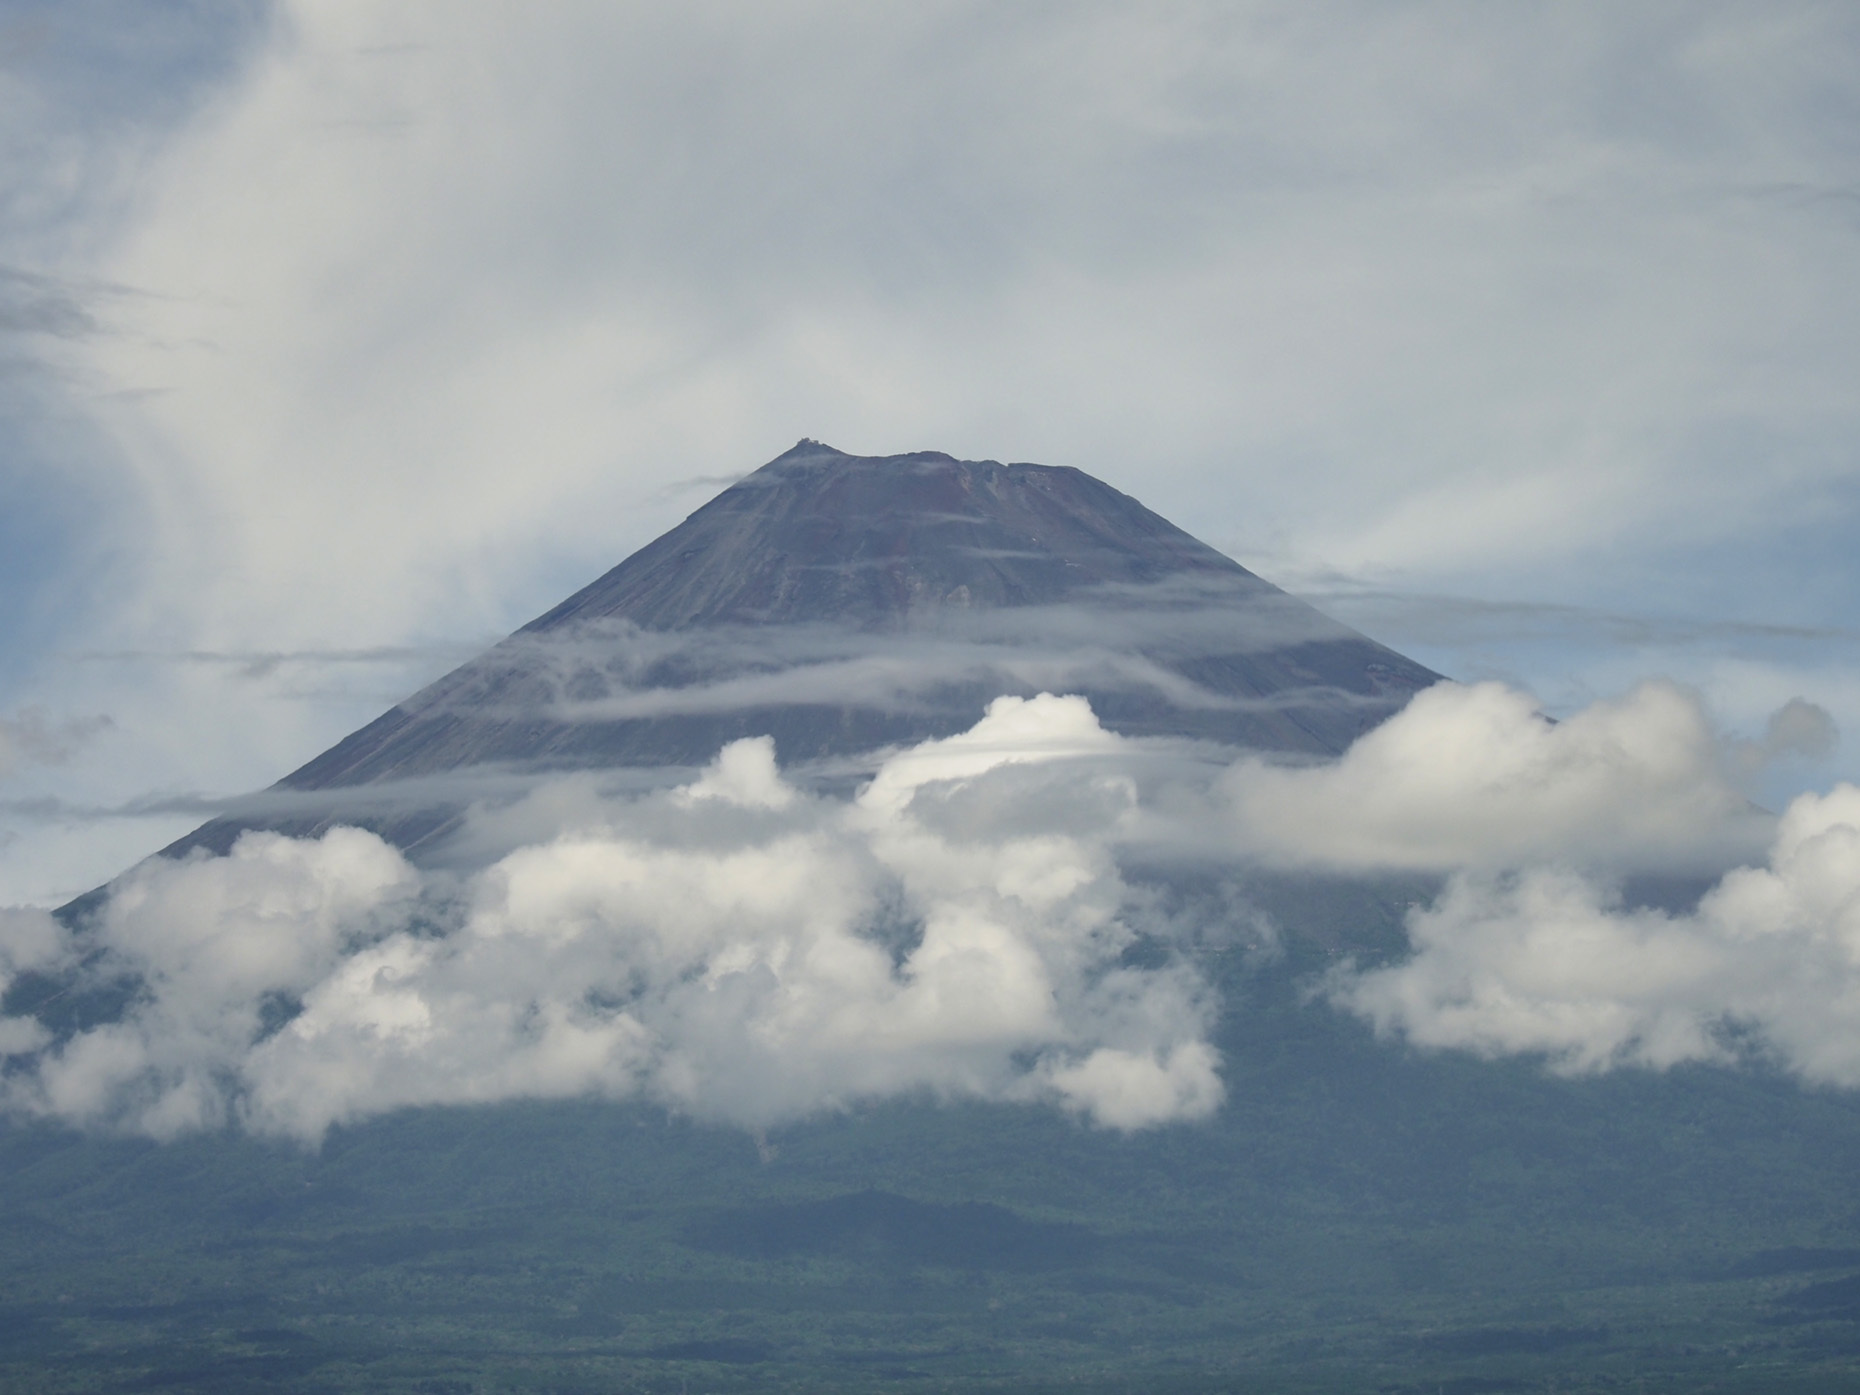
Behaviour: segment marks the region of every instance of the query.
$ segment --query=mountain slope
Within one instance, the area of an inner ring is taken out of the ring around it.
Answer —
[[[1438,676],[1292,598],[1120,492],[1075,469],[960,461],[936,452],[860,458],[805,440],[479,658],[450,673],[280,781],[269,803],[213,822],[167,849],[226,848],[243,827],[268,826],[309,833],[338,821],[363,823],[409,849],[428,844],[448,828],[457,800],[430,787],[471,772],[515,776],[554,770],[699,765],[739,736],[772,734],[783,763],[857,768],[861,754],[968,728],[991,697],[1051,690],[1083,693],[1111,729],[1317,756],[1335,754]],[[417,784],[404,801],[378,787]],[[374,785],[367,798],[339,794]]]

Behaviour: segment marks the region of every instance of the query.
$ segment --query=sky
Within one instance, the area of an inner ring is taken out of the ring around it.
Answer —
[[[1455,679],[1502,679],[1564,717],[1658,677],[1687,686],[1727,737],[1760,740],[1769,714],[1798,696],[1828,711],[1847,739],[1770,765],[1758,794],[1772,808],[1860,773],[1860,561],[1849,543],[1859,507],[1860,14],[1842,5],[1588,4],[582,4],[9,0],[0,13],[0,902],[48,906],[98,883],[199,822],[217,799],[264,785],[570,592],[805,435],[869,455],[919,450],[1082,467],[1267,576]]]

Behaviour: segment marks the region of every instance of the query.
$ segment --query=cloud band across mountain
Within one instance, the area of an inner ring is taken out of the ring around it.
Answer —
[[[907,1095],[1056,1104],[1102,1126],[1129,1129],[1206,1117],[1226,1096],[1210,1034],[1219,1006],[1195,956],[1213,938],[1249,937],[1261,949],[1258,921],[1209,911],[1198,924],[1163,915],[1137,869],[1164,855],[1199,862],[1241,888],[1259,868],[1321,868],[1328,876],[1420,871],[1447,877],[1440,897],[1410,913],[1413,956],[1332,974],[1327,999],[1423,1046],[1544,1054],[1561,1070],[1731,1059],[1739,1032],[1811,1080],[1860,1085],[1859,793],[1843,788],[1770,819],[1738,794],[1752,752],[1720,738],[1684,691],[1656,683],[1555,725],[1496,685],[1434,688],[1333,763],[1185,761],[1179,743],[1113,734],[1078,697],[1001,698],[969,732],[896,750],[854,797],[811,792],[783,777],[767,738],[734,742],[697,778],[669,788],[618,793],[588,773],[543,782],[478,820],[478,866],[422,870],[370,832],[340,827],[312,840],[252,831],[227,856],[151,861],[117,883],[87,934],[74,937],[42,912],[0,920],[1,970],[132,986],[120,1018],[57,1036],[24,1012],[0,1021],[12,1110],[161,1137],[230,1123],[311,1141],[340,1124],[399,1107],[586,1095],[643,1099],[754,1129],[867,1100]],[[1626,873],[1701,868],[1711,856],[1733,867],[1691,915],[1628,907],[1611,898]]]

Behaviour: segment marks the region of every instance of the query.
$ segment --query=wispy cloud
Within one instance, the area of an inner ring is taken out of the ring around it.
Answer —
[[[1301,587],[1298,594],[1347,622],[1386,635],[1391,643],[1474,645],[1492,639],[1571,639],[1636,648],[1661,647],[1781,645],[1809,648],[1820,655],[1860,644],[1860,630],[1841,626],[1780,624],[1697,616],[1619,612],[1600,607],[1374,589],[1366,586],[1339,586],[1332,589]]]
[[[662,504],[698,495],[709,495],[738,484],[743,477],[739,475],[696,475],[677,480],[660,487],[649,496],[651,503]]]
[[[184,665],[231,669],[244,679],[269,678],[283,668],[313,668],[355,666],[429,664],[436,662],[461,662],[483,652],[483,643],[421,646],[384,646],[356,649],[244,650],[145,650],[77,651],[63,656],[73,663]]]
[[[5,775],[23,761],[56,766],[67,762],[91,739],[115,725],[108,716],[58,717],[41,708],[25,708],[10,716],[0,715],[0,775]]]
[[[40,335],[69,339],[79,338],[98,332],[98,322],[88,303],[90,298],[69,282],[8,267],[0,267],[0,333]]]

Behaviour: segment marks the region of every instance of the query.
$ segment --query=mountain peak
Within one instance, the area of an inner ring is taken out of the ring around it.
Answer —
[[[803,437],[792,447],[763,468],[769,469],[784,463],[819,457],[837,457],[846,454],[824,442],[811,438]]]
[[[959,460],[936,450],[880,457],[855,456],[805,441],[712,499],[676,528],[524,628],[529,634],[604,617],[621,617],[648,628],[672,630],[720,624],[829,623],[881,630],[912,629],[947,604],[967,609],[1056,603],[1091,587],[1153,583],[1186,574],[1244,589],[1271,589],[1235,563],[1120,492],[1075,468]]]

